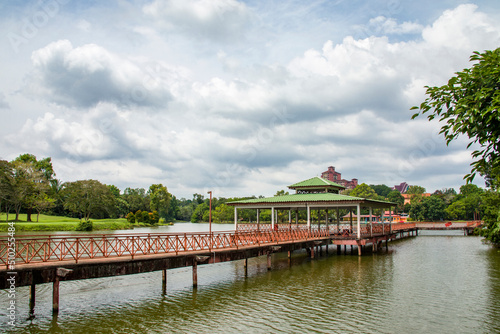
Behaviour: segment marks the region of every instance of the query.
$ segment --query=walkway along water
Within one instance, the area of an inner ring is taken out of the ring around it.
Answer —
[[[15,251],[9,248],[9,238],[0,238],[0,289],[8,289],[11,285],[10,278],[15,277],[15,286],[30,286],[30,314],[34,313],[36,297],[36,284],[53,283],[53,311],[56,315],[59,311],[59,281],[75,280],[162,271],[163,275],[162,285],[165,293],[168,269],[192,266],[193,287],[197,287],[197,265],[239,260],[244,260],[246,268],[248,258],[267,255],[267,268],[272,269],[271,254],[277,252],[288,252],[288,257],[295,250],[306,249],[312,259],[325,248],[327,255],[331,244],[337,245],[337,253],[341,254],[341,248],[343,244],[345,253],[347,245],[358,247],[358,256],[365,245],[371,244],[374,252],[385,240],[387,245],[390,240],[412,236],[419,232],[414,224],[365,224],[360,232],[361,238],[357,238],[358,232],[352,230],[345,233],[336,226],[315,229],[310,227],[284,224],[276,229],[263,229],[256,230],[251,226],[240,225],[241,230],[228,232],[167,234],[88,235],[24,236],[15,239]],[[15,253],[15,265],[10,265],[9,260]]]

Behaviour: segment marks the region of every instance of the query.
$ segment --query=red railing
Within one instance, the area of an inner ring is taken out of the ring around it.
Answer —
[[[301,240],[308,240],[330,236],[327,230],[289,229],[288,230],[274,231],[270,230],[245,232],[240,231],[234,232],[196,233],[172,234],[100,235],[67,235],[45,236],[20,236],[15,239],[15,251],[11,246],[7,237],[0,238],[0,266],[7,266],[9,260],[15,257],[15,264],[22,264],[42,262],[63,261],[69,260],[77,262],[84,259],[90,259],[129,256],[134,256],[175,253],[233,248],[256,245],[271,244]]]

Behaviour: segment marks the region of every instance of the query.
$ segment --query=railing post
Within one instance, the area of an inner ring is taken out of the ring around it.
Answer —
[[[132,241],[131,254],[131,258],[134,259],[135,251],[135,240],[133,235],[132,237]]]
[[[75,262],[78,263],[79,247],[79,239],[77,236],[76,241],[76,255]]]

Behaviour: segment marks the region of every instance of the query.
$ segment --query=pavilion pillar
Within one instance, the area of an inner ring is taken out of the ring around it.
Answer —
[[[298,225],[298,208],[296,208],[295,213],[295,217],[296,225]]]
[[[275,210],[273,206],[271,209],[271,229],[274,230],[275,226]]]
[[[238,228],[238,217],[237,208],[235,205],[234,212],[234,228],[236,232]]]
[[[328,209],[325,209],[325,219],[326,229],[329,233],[329,228],[328,213]]]
[[[352,232],[353,222],[353,216],[352,207],[350,210],[350,229],[351,231],[349,232]]]
[[[369,213],[370,229],[370,235],[372,238],[372,222],[373,224],[372,217],[372,213],[373,211],[372,207],[369,207]]]
[[[340,214],[339,207],[336,208],[336,212],[337,228],[337,232],[339,235],[340,231]]]
[[[392,212],[392,207],[389,207],[389,211],[391,216],[389,217],[391,217],[390,220],[390,233],[392,233],[392,226],[394,215]]]
[[[318,232],[320,231],[321,219],[320,214],[320,210],[319,208],[317,212],[318,214]]]
[[[257,209],[257,218],[256,216],[257,220],[256,218],[257,222],[257,229],[259,232],[260,228],[260,209]]]
[[[311,226],[311,215],[310,208],[307,204],[307,227],[310,232]]]
[[[289,227],[291,230],[292,218],[292,212],[290,207],[289,212]]]
[[[381,220],[383,233],[385,235],[384,217],[385,209],[386,208],[382,208],[381,216]]]
[[[358,202],[357,207],[357,239],[359,240],[361,238],[360,221],[360,205]],[[359,249],[359,246],[358,247]]]

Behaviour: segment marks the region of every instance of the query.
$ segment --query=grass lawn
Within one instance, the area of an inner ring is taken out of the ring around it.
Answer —
[[[16,231],[75,231],[80,219],[60,216],[40,215],[38,223],[36,214],[31,215],[32,222],[26,222],[27,216],[26,214],[20,214],[18,222],[15,222]],[[108,230],[127,229],[132,228],[131,224],[124,218],[119,218],[115,219],[92,219],[94,230]],[[5,213],[0,213],[0,232],[6,232],[9,226],[7,222]],[[15,214],[9,214],[9,218],[8,222],[12,222],[15,218]]]

